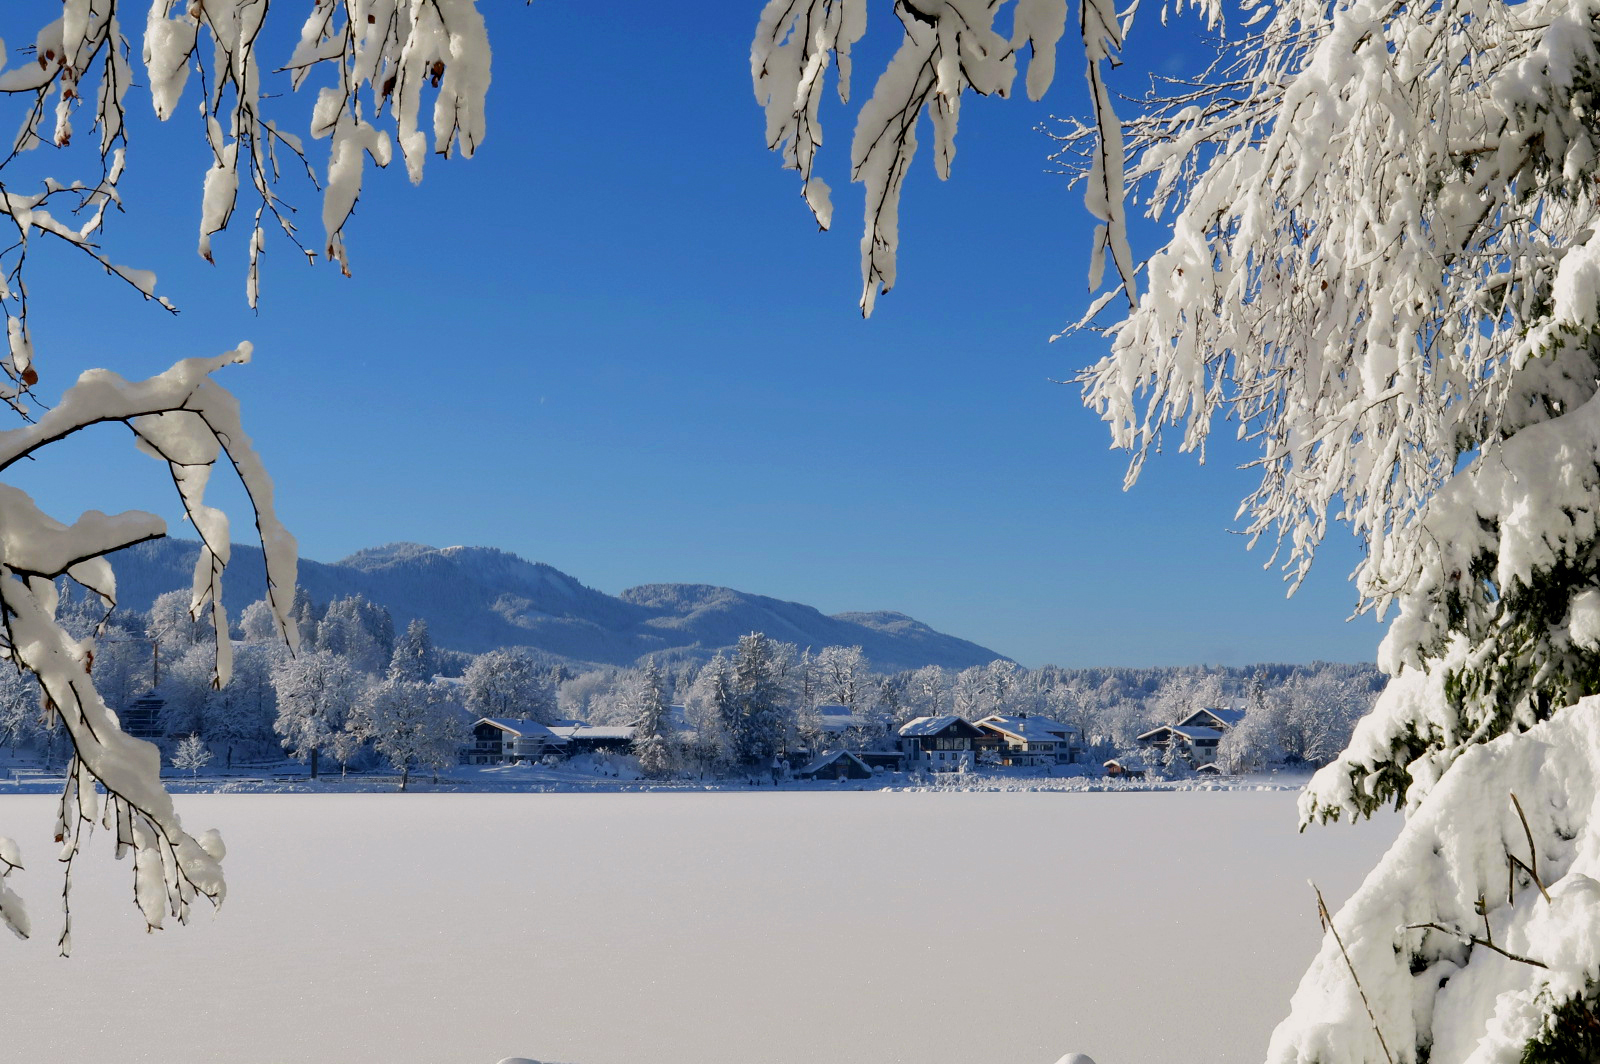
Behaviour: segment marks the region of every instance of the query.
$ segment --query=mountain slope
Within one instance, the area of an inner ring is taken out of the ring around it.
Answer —
[[[977,644],[938,632],[900,613],[884,612],[825,615],[811,606],[709,585],[649,584],[609,596],[550,566],[492,548],[458,546],[438,549],[411,542],[364,549],[332,565],[300,559],[300,583],[317,603],[357,593],[387,608],[400,629],[416,616],[426,620],[438,645],[473,653],[504,646],[527,646],[574,661],[627,664],[646,654],[703,658],[733,645],[741,635],[755,630],[800,646],[859,645],[878,669],[891,670],[933,664],[958,669],[1003,657]],[[140,544],[115,555],[121,603],[131,609],[145,610],[159,593],[188,586],[199,546],[191,541],[167,539]],[[260,549],[236,543],[224,584],[226,605],[233,616],[266,592]]]

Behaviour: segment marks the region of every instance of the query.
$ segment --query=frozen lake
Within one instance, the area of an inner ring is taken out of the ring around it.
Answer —
[[[29,796],[0,799],[0,832],[18,838],[28,869],[11,880],[30,902],[36,939],[4,944],[5,1059],[58,1064],[491,1064],[511,1054],[576,1064],[1051,1064],[1070,1049],[1090,1053],[1102,1064],[1248,1064],[1258,1059],[1320,937],[1308,877],[1337,905],[1352,891],[1398,829],[1398,819],[1295,833],[1294,796],[1286,792],[1064,793],[714,793],[182,796],[186,826],[221,828],[229,847],[230,900],[217,917],[148,937],[132,908],[129,872],[98,836],[77,870],[73,959],[53,956],[59,872],[49,859],[53,800]]]

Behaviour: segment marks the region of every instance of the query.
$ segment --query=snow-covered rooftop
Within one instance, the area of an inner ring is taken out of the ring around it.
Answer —
[[[495,718],[481,717],[477,723],[487,723],[510,733],[526,737],[541,736],[552,739],[557,738],[552,730],[541,723],[530,719]]]
[[[798,771],[796,775],[808,775],[813,774],[843,758],[855,762],[862,770],[870,773],[872,769],[854,753],[840,750],[822,754]]]
[[[1054,742],[1067,741],[1069,736],[1078,734],[1080,730],[1074,726],[1065,724],[1043,717],[1002,714],[993,714],[977,722],[980,727],[990,728],[1029,742]]]
[[[958,722],[973,727],[969,722],[954,714],[948,714],[935,717],[924,716],[915,718],[903,725],[899,730],[900,736],[913,737],[935,735]]]
[[[1209,727],[1219,724],[1225,729],[1238,726],[1246,714],[1246,710],[1241,709],[1214,707],[1208,707],[1197,710],[1177,723],[1181,726],[1198,726]]]
[[[865,725],[866,721],[852,712],[849,707],[841,705],[821,705],[816,708],[817,723],[822,731],[833,734],[841,733],[851,728]]]
[[[1217,728],[1176,725],[1163,725],[1137,736],[1138,741],[1160,741],[1172,734],[1177,734],[1189,740],[1219,740],[1223,732]]]
[[[555,735],[563,739],[594,740],[632,740],[637,730],[631,726],[614,726],[598,727],[579,724],[566,724],[554,726],[550,729]]]

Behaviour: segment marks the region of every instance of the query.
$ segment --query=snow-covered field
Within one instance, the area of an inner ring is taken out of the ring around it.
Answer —
[[[574,1064],[1051,1064],[1067,1050],[1089,1051],[1102,1064],[1217,1064],[1257,1060],[1319,938],[1308,878],[1315,878],[1333,906],[1344,899],[1395,833],[1398,819],[1295,833],[1292,793],[1194,791],[1159,793],[806,793],[195,795],[179,799],[188,828],[220,827],[229,845],[230,899],[218,917],[147,938],[132,908],[127,873],[98,838],[76,874],[73,959],[54,957],[56,870],[47,857],[51,800],[34,796],[0,798],[0,825],[24,844],[28,870],[13,878],[33,905],[37,939],[4,948],[5,1059],[50,1064],[99,1060],[114,1064],[489,1064],[513,1054]]]

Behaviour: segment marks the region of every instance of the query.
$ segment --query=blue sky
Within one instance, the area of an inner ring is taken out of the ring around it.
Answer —
[[[1292,601],[1262,550],[1246,553],[1232,514],[1252,479],[1235,468],[1244,452],[1214,451],[1208,466],[1174,453],[1154,458],[1132,493],[1120,490],[1124,460],[1064,379],[1098,355],[1096,338],[1047,339],[1083,310],[1089,227],[1078,195],[1050,171],[1040,121],[1084,109],[1080,59],[1067,47],[1055,87],[1042,103],[975,99],[964,106],[953,179],[936,181],[924,144],[905,194],[899,284],[867,322],[857,314],[860,191],[845,180],[850,124],[836,106],[826,115],[822,168],[835,191],[835,231],[818,234],[798,194],[798,180],[763,149],[761,115],[749,88],[748,46],[759,4],[685,5],[663,26],[656,6],[541,4],[485,3],[496,56],[487,141],[473,161],[431,161],[424,184],[413,189],[398,166],[371,175],[349,231],[353,278],[275,244],[259,315],[243,304],[243,232],[220,238],[215,268],[194,256],[203,147],[187,112],[164,128],[138,122],[125,203],[106,240],[113,259],[154,270],[182,313],[174,319],[59,256],[36,256],[34,330],[46,377],[104,364],[131,376],[251,339],[256,363],[224,374],[277,481],[281,510],[308,557],[327,561],[387,540],[494,545],[553,565],[609,593],[643,582],[706,582],[806,602],[825,610],[895,609],[1034,665],[1134,665],[1370,658],[1381,630],[1368,619],[1348,623],[1355,548],[1341,532]],[[174,515],[158,468],[109,430],[25,471],[21,481],[53,513],[143,507]],[[858,61],[857,92],[868,91],[899,28],[878,4]],[[296,198],[315,230],[318,202],[305,191]],[[1133,48],[1164,46],[1153,22]]]

